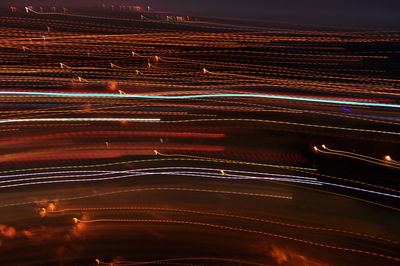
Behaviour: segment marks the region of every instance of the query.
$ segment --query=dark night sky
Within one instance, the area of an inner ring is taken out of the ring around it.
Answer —
[[[59,6],[86,5],[116,4],[129,5],[149,5],[155,9],[182,12],[200,15],[221,16],[249,18],[287,22],[297,24],[316,24],[337,26],[351,28],[355,28],[362,27],[374,29],[383,29],[400,30],[400,0],[3,0],[1,5],[55,5]]]

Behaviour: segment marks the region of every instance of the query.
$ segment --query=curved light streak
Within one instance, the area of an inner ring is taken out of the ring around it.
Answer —
[[[61,177],[81,177],[99,175],[118,174],[127,173],[131,173],[143,171],[168,170],[190,170],[211,171],[215,171],[211,173],[224,171],[224,173],[240,173],[266,176],[264,175],[275,176],[293,178],[300,178],[305,179],[316,180],[316,178],[310,177],[282,174],[266,173],[250,171],[244,171],[229,169],[216,168],[196,167],[154,167],[152,168],[146,168],[131,170],[120,171],[102,170],[94,170],[72,171],[59,171],[55,172],[53,171],[45,172],[29,173],[13,175],[6,175],[0,176],[0,179],[4,178],[5,179],[7,178],[32,176],[49,175],[53,178],[55,174],[68,174]],[[80,175],[67,175],[70,174],[75,174],[80,172]],[[40,178],[48,178],[50,177],[43,176]]]
[[[204,173],[188,172],[179,172],[175,171],[169,172],[145,172],[147,171],[135,172],[121,171],[122,173],[126,173],[127,175],[109,177],[95,178],[81,178],[77,179],[37,181],[33,182],[13,184],[4,185],[0,185],[0,189],[5,188],[17,187],[33,185],[50,184],[58,183],[87,182],[111,180],[121,179],[138,176],[159,175],[195,176],[196,177],[237,180],[245,179],[250,180],[259,180],[278,181],[307,184],[312,185],[324,185],[343,188],[384,196],[395,198],[400,198],[400,196],[392,194],[376,191],[328,182],[323,182],[296,176],[274,174],[270,174],[277,177],[259,176],[246,176],[227,174]],[[65,176],[54,176],[52,177],[26,178],[26,179],[15,180],[15,182],[42,179],[53,179],[62,178]],[[11,181],[7,180],[8,181],[1,181],[0,183],[8,183]],[[291,178],[283,178],[278,176],[293,177]],[[98,173],[93,175],[99,175]]]

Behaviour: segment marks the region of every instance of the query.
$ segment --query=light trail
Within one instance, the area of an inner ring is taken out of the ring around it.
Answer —
[[[369,234],[350,231],[334,228],[317,227],[283,222],[277,220],[260,218],[240,215],[226,213],[203,211],[188,209],[167,208],[161,207],[156,207],[128,206],[126,207],[95,207],[73,208],[59,209],[43,208],[42,211],[46,213],[56,215],[61,213],[72,212],[95,212],[99,211],[103,212],[112,211],[147,211],[170,212],[180,212],[184,213],[205,215],[218,216],[228,218],[239,219],[259,222],[266,223],[276,224],[282,226],[308,230],[325,231],[329,231],[364,237],[368,238],[377,239],[387,242],[396,244],[400,244],[398,241],[377,236]]]
[[[160,123],[179,123],[202,122],[207,122],[230,121],[256,122],[263,123],[269,123],[282,124],[298,126],[311,127],[326,129],[332,129],[350,131],[363,132],[383,134],[394,135],[400,135],[400,132],[384,131],[380,130],[364,129],[354,128],[342,127],[330,126],[311,124],[291,122],[281,121],[269,120],[255,119],[233,118],[222,118],[220,119],[217,118],[213,119],[193,119],[187,120],[189,119],[179,120],[168,120],[160,121]]]
[[[205,159],[197,158],[164,158],[160,159],[154,159],[134,160],[117,162],[100,164],[88,165],[61,166],[49,167],[42,167],[22,169],[8,170],[0,171],[0,173],[11,173],[29,171],[51,170],[64,169],[75,169],[84,168],[105,167],[119,165],[129,164],[134,163],[157,162],[177,161],[181,161],[208,162],[213,162],[233,164],[252,164],[260,166],[269,167],[276,167],[286,169],[300,169],[308,171],[316,171],[316,168],[311,168],[291,166],[284,165],[262,164],[251,163],[238,161],[231,161],[227,160],[215,159],[209,158],[211,159],[203,158]]]
[[[373,157],[367,156],[361,154],[345,151],[333,149],[328,148],[326,145],[322,145],[323,150],[317,148],[319,147],[315,147],[314,150],[325,154],[331,154],[345,157],[352,158],[358,160],[363,161],[382,166],[387,167],[395,168],[396,169],[400,169],[399,163],[392,160],[386,160],[378,159]]]
[[[335,177],[327,175],[314,172],[311,172],[305,171],[301,169],[288,169],[297,172],[301,172],[314,175],[331,179],[340,180],[342,181],[356,183],[356,184],[368,186],[384,190],[392,191],[393,192],[400,193],[400,191],[398,190],[393,189],[377,185],[371,184],[364,182],[356,180],[348,179],[339,177]],[[241,161],[230,160],[224,159],[211,158],[198,156],[181,154],[165,154],[155,150],[155,154],[158,155],[167,157],[170,156],[185,157],[201,159],[205,159],[216,160],[222,162],[224,162],[241,163]],[[251,165],[262,165],[262,164],[247,162],[242,162],[243,163]],[[280,168],[279,166],[275,166],[269,165],[269,166],[269,167],[273,167]],[[268,166],[268,165],[264,165],[264,166]],[[331,183],[326,183],[329,184]]]
[[[216,174],[215,172],[207,173],[169,171],[167,172],[146,172],[147,168],[142,170],[119,171],[118,174],[128,174],[126,175],[97,178],[86,178],[82,179],[81,177],[115,174],[115,170],[110,173],[101,173],[89,175],[67,176],[55,176],[45,177],[27,178],[11,180],[4,180],[0,181],[0,184],[29,181],[45,179],[47,181],[39,181],[23,183],[0,185],[0,188],[7,188],[37,185],[63,183],[87,182],[115,180],[140,176],[165,175],[197,177],[220,179],[241,180],[254,180],[277,181],[299,183],[313,185],[324,185],[342,188],[389,197],[396,198],[400,198],[400,196],[392,194],[355,187],[344,185],[327,182],[318,181],[314,179],[305,177],[276,174],[267,174],[270,176],[247,176],[230,174],[226,173],[228,170],[223,170],[223,174]],[[70,178],[68,177],[75,178],[80,177],[80,179],[62,179],[63,178]],[[157,168],[161,170],[166,168]],[[147,169],[151,171],[156,169]],[[220,170],[212,169],[214,171],[218,171]],[[63,180],[53,180],[55,179],[61,179]]]
[[[400,108],[400,105],[396,104],[375,103],[363,102],[354,102],[322,99],[301,97],[285,96],[274,95],[260,94],[215,94],[193,95],[164,96],[148,95],[119,94],[93,93],[68,93],[52,92],[14,91],[0,91],[0,94],[5,95],[13,95],[36,96],[47,96],[70,97],[96,97],[119,98],[135,98],[148,99],[171,100],[187,99],[210,98],[260,98],[275,99],[286,100],[301,101],[319,103],[337,104],[344,105],[351,105],[371,107],[398,108]]]
[[[400,42],[400,33],[391,31],[362,31],[335,29],[301,30],[298,26],[285,29],[283,24],[215,17],[192,17],[164,12],[141,12],[139,6],[112,5],[112,11],[104,7],[60,12],[56,7],[21,8],[12,7],[9,15],[0,16],[1,53],[0,78],[0,169],[0,208],[7,208],[1,220],[0,229],[15,228],[16,240],[0,239],[0,247],[28,251],[22,259],[12,254],[0,259],[0,264],[20,264],[51,258],[51,264],[77,264],[76,260],[87,259],[87,244],[98,238],[106,240],[92,246],[95,253],[111,263],[125,265],[158,263],[163,264],[208,263],[196,258],[196,246],[169,246],[182,253],[175,255],[160,250],[160,256],[146,256],[169,241],[201,239],[205,243],[217,235],[243,238],[247,241],[228,242],[225,250],[218,242],[208,242],[201,254],[215,264],[243,263],[228,258],[258,258],[260,262],[303,264],[346,263],[357,261],[362,263],[385,264],[383,258],[400,261],[395,250],[400,241],[391,239],[397,231],[393,221],[400,210],[395,207],[400,195],[393,182],[397,177],[388,169],[382,172],[357,171],[358,166],[344,169],[337,177],[324,174],[335,171],[336,161],[320,162],[309,148],[314,143],[332,143],[350,151],[352,145],[375,149],[373,154],[386,155],[383,160],[360,154],[318,146],[315,151],[359,160],[398,168],[400,163],[381,150],[387,144],[399,144],[400,80],[396,74],[396,52],[392,47]],[[121,225],[88,226],[95,222],[138,222],[139,226],[126,224],[122,237],[129,242],[136,229],[148,228],[150,239],[143,238],[139,253],[132,255],[130,243],[125,247],[116,245],[111,256],[107,247],[121,238],[103,229],[119,230]],[[72,214],[78,215],[73,224],[60,226],[59,220]],[[150,207],[109,207],[129,204],[133,201]],[[36,211],[45,205],[46,219],[39,218]],[[161,241],[151,232],[153,227],[165,238]],[[220,248],[222,259],[213,258],[216,248]],[[38,250],[43,243],[55,248]],[[343,257],[331,261],[333,253]],[[294,166],[268,163],[285,162]],[[108,264],[97,258],[96,264]],[[26,242],[33,250],[25,250]],[[374,174],[383,175],[379,181]]]
[[[303,176],[297,176],[291,175],[270,173],[249,171],[243,171],[231,169],[214,168],[196,167],[155,167],[151,168],[146,168],[130,170],[120,171],[91,170],[81,171],[69,171],[49,172],[29,173],[25,174],[11,175],[6,175],[0,176],[0,179],[5,179],[10,178],[30,176],[45,175],[51,175],[53,178],[55,174],[59,175],[60,174],[73,174],[77,173],[82,174],[86,174],[90,173],[90,175],[65,175],[61,177],[78,177],[98,175],[116,174],[125,173],[130,173],[139,172],[147,170],[151,171],[160,170],[192,170],[209,171],[212,173],[219,173],[221,170],[225,173],[240,173],[256,175],[263,175],[267,174],[273,176],[296,178],[301,178],[305,179],[316,180],[316,178]],[[40,178],[47,178],[46,176]]]
[[[29,118],[27,119],[6,119],[0,120],[0,123],[19,123],[40,122],[70,122],[68,121],[75,122],[79,121],[86,122],[120,122],[124,121],[129,122],[159,122],[162,120],[158,118]]]
[[[108,177],[96,178],[64,179],[63,180],[64,176],[39,177],[35,178],[28,178],[13,180],[6,180],[0,181],[0,184],[5,184],[7,185],[0,185],[0,189],[37,185],[63,183],[88,182],[114,180],[142,176],[166,175],[177,176],[198,177],[205,178],[223,179],[234,180],[265,180],[289,182],[309,184],[317,185],[321,185],[320,182],[304,178],[296,178],[278,177],[266,177],[268,176],[260,177],[245,176],[235,175],[224,175],[212,173],[210,174],[205,173],[201,174],[197,173],[174,172],[142,172],[135,172],[125,175]],[[78,177],[97,176],[96,175],[92,175],[76,176]],[[47,180],[43,181],[28,182],[35,180]],[[19,182],[24,182],[29,181],[25,183],[17,183]],[[7,184],[8,183],[15,183],[17,184]],[[60,179],[62,180],[53,180],[55,179]]]
[[[126,222],[133,223],[162,223],[173,224],[190,225],[206,227],[225,230],[242,232],[261,235],[283,239],[302,243],[316,246],[339,250],[344,251],[352,252],[365,255],[377,256],[383,258],[395,261],[400,261],[400,258],[385,255],[379,253],[356,249],[335,246],[328,244],[320,243],[306,240],[289,236],[271,233],[249,229],[241,228],[210,223],[197,222],[193,221],[181,220],[172,220],[150,219],[105,219],[82,220],[76,218],[72,218],[74,223],[82,223],[86,224],[97,223],[122,223]]]
[[[244,260],[228,258],[214,257],[185,257],[181,258],[165,259],[160,260],[146,261],[135,261],[137,262],[124,260],[121,261],[119,260],[117,265],[123,266],[136,265],[159,264],[168,264],[176,262],[185,261],[205,261],[222,262],[233,263],[243,265],[267,266],[269,265],[267,264],[263,264]],[[111,266],[114,265],[114,262],[107,263],[99,260],[100,259],[96,259],[95,262],[100,265],[107,265]],[[195,266],[192,264],[182,264],[184,265],[191,266]],[[178,265],[183,265],[181,264],[175,264]]]

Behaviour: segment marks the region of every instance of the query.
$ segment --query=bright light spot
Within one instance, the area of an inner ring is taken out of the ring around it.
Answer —
[[[54,211],[56,207],[54,203],[49,203],[47,207],[48,210],[53,211]]]
[[[392,161],[392,159],[389,155],[385,155],[387,156],[384,156],[384,159],[388,161]]]

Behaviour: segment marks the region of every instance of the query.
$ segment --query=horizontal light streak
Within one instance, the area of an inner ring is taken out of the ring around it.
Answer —
[[[122,171],[83,171],[80,173],[91,173],[93,174],[80,175],[52,176],[32,177],[10,180],[4,180],[0,181],[0,189],[25,186],[36,185],[60,183],[81,182],[87,182],[113,180],[121,179],[140,176],[165,175],[169,175],[195,177],[235,180],[256,180],[277,181],[295,183],[299,183],[311,185],[322,185],[342,188],[394,198],[400,198],[399,195],[392,194],[355,187],[333,183],[320,181],[313,178],[300,176],[279,174],[254,172],[233,170],[222,170],[224,174],[216,172],[221,169],[186,167],[162,167],[158,168],[150,168]],[[2,176],[0,178],[31,176],[45,174],[53,174],[50,172],[46,173],[35,173],[18,175]],[[118,176],[89,178],[82,178],[82,177],[107,175],[112,174],[123,174]],[[201,172],[175,171],[181,169],[194,170],[198,170]],[[63,171],[55,173],[73,173],[76,171]],[[27,183],[13,183],[16,182],[23,182],[28,181]],[[76,178],[74,179],[61,179],[63,178]],[[46,180],[44,181],[34,181],[36,180]],[[231,175],[229,172],[236,173]],[[252,176],[246,175],[248,174],[252,174]],[[265,175],[263,176],[255,176],[257,175]]]
[[[49,92],[36,92],[28,91],[24,92],[20,91],[0,91],[0,94],[7,95],[18,95],[45,96],[68,97],[97,97],[120,98],[133,98],[150,99],[171,100],[188,99],[211,98],[230,98],[234,97],[251,98],[262,98],[273,99],[288,100],[310,102],[331,104],[350,105],[373,107],[400,108],[400,105],[396,104],[375,103],[334,100],[305,97],[286,96],[265,94],[207,94],[189,95],[167,96],[147,95],[125,94],[118,94],[96,93],[71,93]]]
[[[31,119],[14,119],[0,120],[0,123],[15,123],[36,122],[66,122],[70,121],[75,122],[79,121],[90,122],[123,122],[121,121],[128,122],[159,122],[162,120],[158,118],[33,118]]]

